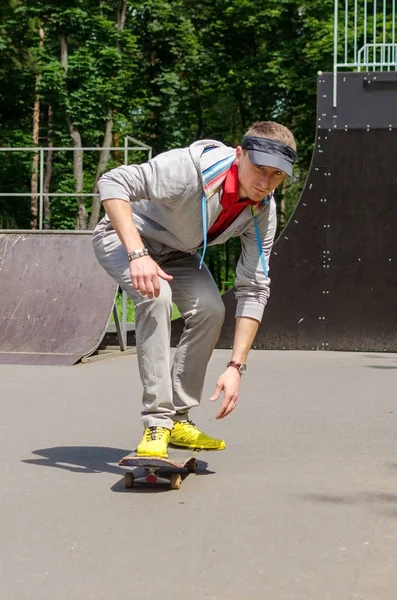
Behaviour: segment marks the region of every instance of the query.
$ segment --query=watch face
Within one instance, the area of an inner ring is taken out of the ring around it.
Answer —
[[[245,364],[241,364],[240,369],[239,369],[241,374],[243,375],[244,374],[247,372],[247,368]]]

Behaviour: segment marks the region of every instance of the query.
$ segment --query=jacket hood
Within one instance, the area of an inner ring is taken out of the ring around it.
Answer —
[[[207,200],[211,197],[224,181],[227,172],[235,158],[236,152],[234,148],[226,146],[221,142],[209,139],[207,140],[199,140],[190,145],[189,151],[195,166],[202,182],[205,196]]]

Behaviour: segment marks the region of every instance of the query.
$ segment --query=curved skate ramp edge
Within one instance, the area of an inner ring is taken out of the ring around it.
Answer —
[[[114,303],[118,286],[100,266],[97,262],[92,249],[91,232],[61,231],[30,231],[0,230],[0,364],[73,365],[83,357],[95,351],[103,338]]]
[[[333,108],[333,73],[325,73],[318,77],[317,126],[315,146],[310,169],[301,198],[288,224],[275,244],[270,261],[271,296],[253,347],[261,349],[364,351],[397,352],[397,72],[345,73],[338,73],[338,106]],[[234,290],[229,290],[223,297],[226,308],[225,322],[217,348],[231,348],[233,341],[235,314]]]

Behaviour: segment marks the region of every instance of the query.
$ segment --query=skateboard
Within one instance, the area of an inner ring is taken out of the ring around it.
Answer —
[[[186,469],[188,473],[195,473],[197,468],[196,456],[201,450],[189,450],[168,448],[168,458],[162,457],[148,457],[138,456],[134,452],[122,458],[119,462],[119,466],[128,469],[124,476],[124,484],[125,488],[133,488],[136,483],[152,483],[150,484],[165,483],[170,485],[171,489],[176,490],[180,488],[182,481],[181,471]],[[131,468],[143,467],[145,475],[138,477]]]

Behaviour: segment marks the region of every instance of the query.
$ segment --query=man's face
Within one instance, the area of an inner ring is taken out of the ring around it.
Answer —
[[[245,153],[239,145],[236,150],[236,163],[238,167],[239,189],[240,198],[248,198],[253,201],[258,202],[262,200],[271,192],[277,188],[284,179],[286,175],[283,171],[272,167],[264,166],[257,166],[250,162],[248,152]]]

